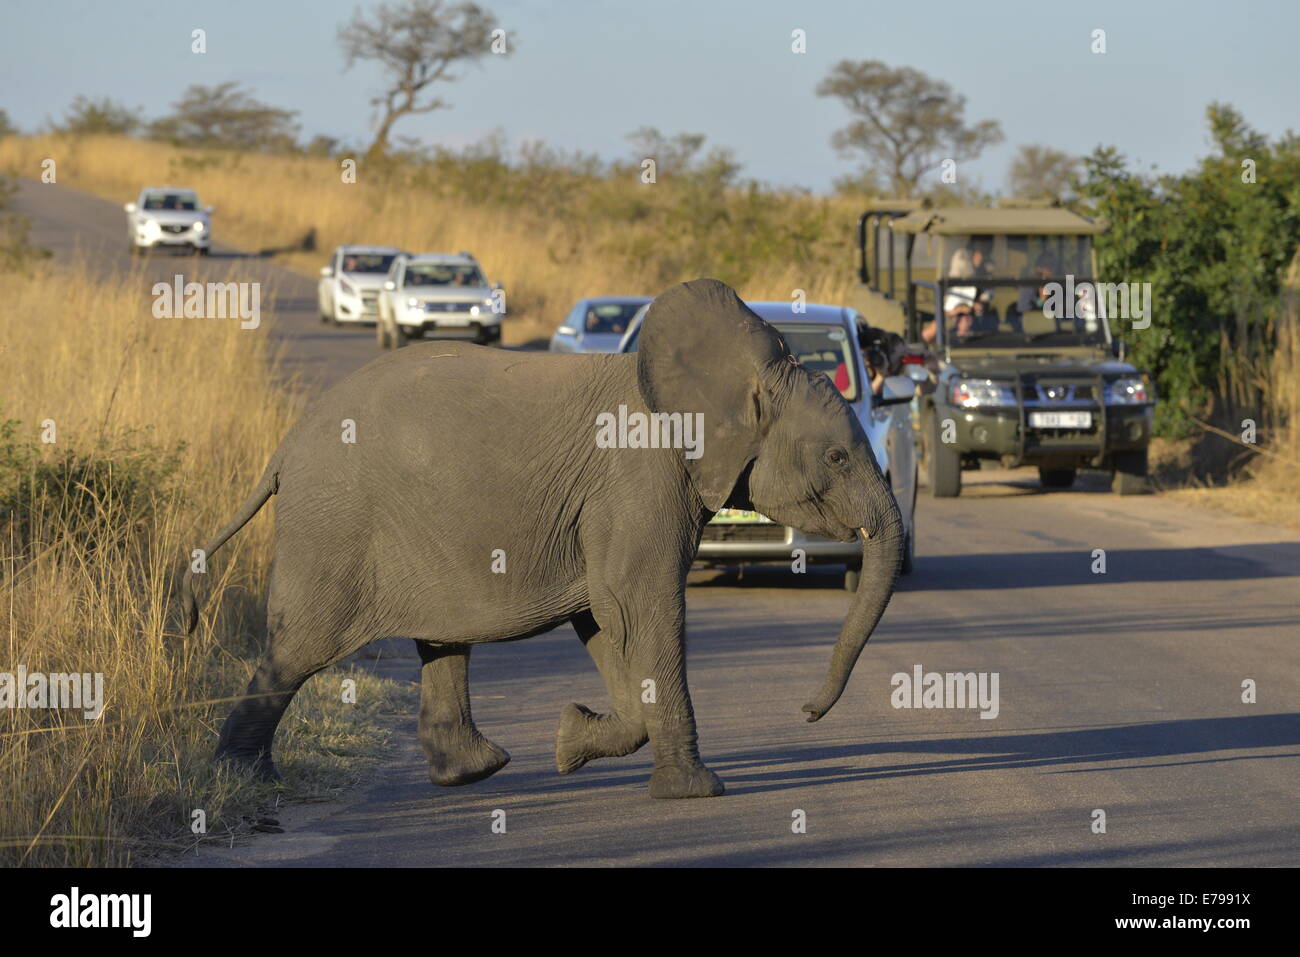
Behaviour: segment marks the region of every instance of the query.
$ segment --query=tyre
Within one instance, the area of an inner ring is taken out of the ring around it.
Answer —
[[[1077,473],[1077,469],[1050,469],[1039,467],[1040,482],[1044,488],[1067,489],[1073,485]]]
[[[847,566],[845,572],[843,582],[843,586],[846,591],[853,593],[857,590],[860,582],[861,568],[853,566]]]
[[[1148,477],[1148,453],[1145,448],[1141,450],[1118,452],[1113,455],[1113,464],[1112,491],[1120,495],[1142,494],[1149,491]]]
[[[905,541],[903,558],[900,567],[900,575],[908,575],[912,574],[914,567],[915,554],[914,535],[910,530],[905,536]]]
[[[941,441],[940,422],[938,414],[933,411],[929,417],[929,427],[926,439],[926,452],[928,480],[932,496],[937,498],[958,497],[961,491],[961,464],[960,455],[957,450]]]

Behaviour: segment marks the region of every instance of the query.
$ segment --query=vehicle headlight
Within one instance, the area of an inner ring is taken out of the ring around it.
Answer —
[[[986,379],[959,379],[952,387],[952,402],[954,406],[965,408],[1007,406],[1016,406],[1015,392],[1010,384]]]
[[[145,219],[141,225],[146,233],[160,232],[160,227],[157,221],[150,219]]]
[[[354,286],[345,279],[340,278],[339,284],[342,292],[348,295],[356,295],[356,290]]]
[[[201,221],[196,221],[192,227],[194,231],[198,233],[202,233],[205,229],[205,224]]]
[[[469,310],[469,314],[472,316],[478,316],[480,312],[480,305],[472,305]]]
[[[415,298],[409,298],[406,304],[409,308],[414,309],[419,309],[421,306],[421,301]]]
[[[1113,380],[1106,385],[1105,396],[1105,402],[1109,405],[1145,405],[1152,401],[1151,391],[1148,387],[1148,383],[1145,376],[1127,376]]]

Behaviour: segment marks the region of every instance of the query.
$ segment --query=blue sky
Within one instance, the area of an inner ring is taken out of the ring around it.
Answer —
[[[967,118],[1000,120],[1007,141],[960,171],[995,191],[1004,185],[1007,165],[1019,143],[1038,142],[1081,155],[1101,143],[1112,144],[1145,167],[1183,171],[1207,150],[1204,107],[1215,98],[1235,104],[1255,127],[1272,136],[1300,125],[1300,3],[1137,0],[1081,3],[806,0],[797,3],[727,0],[482,0],[518,42],[512,57],[463,68],[460,82],[442,91],[455,108],[404,120],[395,133],[459,147],[499,128],[511,143],[537,137],[564,149],[628,157],[627,133],[646,124],[667,133],[700,132],[735,151],[745,174],[772,183],[823,189],[853,166],[830,148],[830,135],[849,118],[839,102],[814,96],[815,85],[839,59],[873,59],[914,67],[948,82],[967,98]],[[239,80],[272,105],[299,110],[303,134],[327,133],[364,146],[372,126],[368,96],[379,87],[380,73],[370,65],[344,72],[335,31],[360,3],[342,0],[0,0],[0,105],[20,129],[29,130],[60,115],[75,95],[110,96],[157,116],[190,84]],[[208,53],[190,53],[190,32],[199,26],[208,32]],[[790,53],[791,30],[807,32],[807,54]],[[1091,54],[1091,32],[1106,30],[1107,53]]]

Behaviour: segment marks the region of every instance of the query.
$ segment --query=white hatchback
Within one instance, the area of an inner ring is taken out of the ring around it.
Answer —
[[[136,202],[125,204],[130,251],[134,254],[160,247],[186,248],[203,255],[209,254],[211,241],[211,227],[210,216],[215,210],[211,206],[203,207],[193,189],[164,186],[143,188]]]
[[[403,254],[403,250],[388,246],[346,245],[337,248],[332,255],[329,264],[321,268],[318,284],[318,304],[321,321],[325,323],[374,325],[378,318],[378,299],[389,271],[396,257]]]

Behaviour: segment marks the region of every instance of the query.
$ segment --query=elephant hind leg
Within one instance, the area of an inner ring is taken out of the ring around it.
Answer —
[[[584,612],[572,618],[572,623],[604,679],[613,708],[611,714],[598,714],[579,704],[571,703],[562,711],[556,742],[556,765],[559,773],[571,773],[596,758],[623,756],[634,752],[647,743],[648,733],[636,698],[637,688],[631,681],[625,660],[614,644],[610,633],[600,629],[590,612]]]
[[[298,689],[314,674],[333,663],[303,651],[303,644],[287,642],[282,631],[277,630],[245,693],[223,724],[215,756],[249,768],[263,780],[278,780],[280,776],[272,760],[272,746],[276,728]]]
[[[417,639],[416,643],[422,662],[419,737],[430,766],[430,780],[437,786],[461,786],[485,779],[509,763],[510,755],[481,734],[472,720],[468,687],[469,646],[439,645]]]

